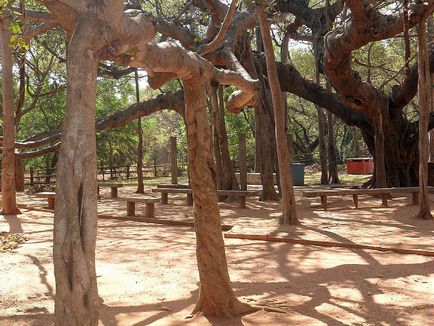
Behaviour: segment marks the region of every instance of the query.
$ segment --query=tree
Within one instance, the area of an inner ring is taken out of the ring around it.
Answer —
[[[2,73],[3,103],[3,147],[2,170],[2,206],[1,213],[7,215],[20,213],[16,203],[15,172],[15,120],[13,80],[13,72],[12,51],[10,46],[11,36],[11,32],[6,28],[11,22],[11,17],[7,15],[0,18],[0,24],[1,49],[2,57]]]
[[[279,220],[281,224],[299,224],[296,212],[296,205],[291,172],[289,165],[290,161],[289,157],[288,140],[285,127],[286,115],[280,87],[271,39],[269,32],[269,25],[265,13],[265,6],[262,1],[258,11],[258,15],[262,38],[264,43],[264,47],[269,81],[271,90],[274,110],[275,124],[275,132],[277,145],[277,149],[281,190],[282,216]]]

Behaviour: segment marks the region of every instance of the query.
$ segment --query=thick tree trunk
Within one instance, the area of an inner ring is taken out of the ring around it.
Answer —
[[[290,224],[294,225],[299,223],[296,211],[295,197],[293,188],[292,175],[290,164],[287,136],[285,132],[285,122],[286,118],[280,85],[277,73],[277,67],[275,61],[274,52],[270,35],[270,28],[265,13],[265,9],[262,4],[258,11],[258,15],[261,33],[263,41],[267,67],[268,78],[272,95],[272,100],[274,109],[275,125],[275,130],[279,171],[281,190],[282,215],[279,221],[282,224]]]
[[[206,315],[227,316],[242,313],[252,309],[249,305],[242,303],[236,298],[232,289],[229,276],[221,227],[221,223],[216,188],[215,164],[211,151],[211,133],[206,110],[206,92],[203,81],[196,79],[184,80],[184,89],[185,99],[188,148],[188,157],[190,170],[191,186],[193,191],[196,239],[196,250],[200,281],[199,298],[193,313],[202,312]]]
[[[143,134],[142,123],[141,118],[137,118],[137,132],[138,136],[137,155],[137,179],[138,185],[136,193],[143,194],[144,192],[143,168]],[[140,92],[139,88],[138,73],[136,68],[135,73],[135,77],[136,99],[136,103],[140,103]]]
[[[5,215],[16,214],[20,213],[16,201],[15,168],[15,119],[13,95],[13,82],[12,67],[13,65],[11,48],[9,47],[11,35],[11,33],[2,26],[7,23],[5,19],[0,26],[1,41],[2,61],[3,115],[3,145],[1,190],[2,204],[1,214]]]
[[[419,23],[418,29],[418,67],[419,71],[418,84],[418,89],[420,113],[419,124],[419,185],[420,189],[419,208],[418,218],[427,219],[432,219],[428,189],[428,137],[427,133],[429,121],[428,120],[430,110],[432,90],[432,85],[430,76],[426,28],[425,19]]]
[[[95,249],[97,225],[96,184],[96,171],[95,114],[96,92],[97,61],[88,57],[87,50],[96,44],[91,41],[98,39],[99,29],[91,25],[94,17],[80,17],[75,31],[69,44],[67,62],[67,79],[68,87],[66,111],[64,121],[57,173],[54,231],[54,267],[56,283],[55,312],[55,319],[56,325],[98,325],[98,296],[95,267]]]

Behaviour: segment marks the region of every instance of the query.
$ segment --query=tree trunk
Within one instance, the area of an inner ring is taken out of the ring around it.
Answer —
[[[55,312],[55,319],[56,325],[98,325],[98,296],[95,266],[95,249],[97,225],[96,166],[95,121],[97,61],[90,58],[87,53],[88,49],[95,45],[94,41],[98,38],[99,29],[92,25],[93,17],[79,17],[76,29],[69,44],[67,58],[67,81],[68,85],[67,102],[62,135],[62,140],[57,171],[56,194],[54,226],[54,267],[56,283]]]
[[[174,184],[178,184],[178,178],[177,159],[177,141],[176,137],[172,136],[171,138],[170,136],[170,152],[171,172],[171,183]]]
[[[270,35],[270,30],[268,22],[264,12],[265,8],[262,4],[258,11],[258,15],[261,33],[263,41],[267,67],[268,78],[272,95],[272,100],[274,109],[275,125],[275,130],[279,170],[279,174],[282,191],[281,190],[282,215],[279,221],[282,224],[297,224],[299,223],[296,211],[295,195],[293,190],[292,173],[290,167],[290,163],[287,136],[285,132],[285,119],[286,121],[283,99],[277,72],[277,67],[275,61],[274,52]]]
[[[21,159],[16,159],[15,162],[15,177],[16,191],[19,192],[23,192],[25,189],[24,170],[23,163]]]
[[[138,144],[137,149],[137,179],[138,185],[136,193],[143,194],[144,192],[143,168],[143,131],[142,127],[141,118],[138,118],[137,121]],[[139,103],[140,101],[140,92],[139,88],[138,73],[136,68],[135,72],[135,76],[136,98],[136,102]]]
[[[336,147],[336,142],[334,132],[334,118],[333,113],[327,112],[327,116],[328,124],[327,122],[328,130],[328,152],[329,174],[329,182],[336,184],[340,183],[338,172],[337,158]]]
[[[257,99],[255,109],[255,162],[257,171],[261,174],[262,193],[260,199],[265,201],[270,200],[274,201],[278,199],[278,195],[275,190],[274,170],[274,164],[276,157],[275,134],[269,131],[274,129],[274,117],[273,113],[270,92],[266,80],[263,76],[266,75],[265,69],[260,61],[254,60],[250,46],[245,50],[245,57],[243,63],[249,74],[254,78],[259,79],[260,83],[260,88],[257,95]],[[262,42],[259,30],[257,30],[257,42],[258,51],[262,50]]]
[[[375,161],[375,175],[376,179],[375,183],[377,188],[384,188],[388,186],[387,177],[385,163],[385,140],[383,128],[383,117],[381,112],[377,112],[379,113],[374,118],[374,131],[375,149],[375,153],[374,157]]]
[[[243,190],[247,190],[247,176],[246,155],[246,135],[244,134],[239,134],[239,161],[240,181],[240,189]]]
[[[419,122],[419,180],[420,194],[418,218],[427,219],[432,219],[428,189],[428,136],[427,134],[431,101],[432,84],[430,76],[428,52],[426,28],[426,22],[424,18],[419,24],[418,29],[418,68],[419,72],[418,83],[418,88],[420,115]]]
[[[1,214],[6,215],[16,214],[20,213],[16,203],[15,172],[15,120],[13,94],[13,78],[12,71],[13,65],[11,48],[9,48],[11,33],[2,26],[8,21],[5,19],[0,26],[2,58],[2,73],[3,103],[3,144],[1,192],[2,204]]]
[[[321,184],[328,184],[328,178],[327,159],[327,155],[325,139],[326,120],[326,116],[323,109],[317,106],[316,109],[317,109],[318,123],[319,146],[319,152],[321,172]]]
[[[227,132],[225,124],[225,113],[223,93],[223,88],[219,87],[218,94],[214,88],[211,92],[211,105],[213,114],[214,130],[214,138],[215,140],[214,145],[215,157],[217,161],[217,173],[218,189],[231,190],[238,190],[239,188],[238,182],[235,176],[235,171],[230,157]]]
[[[206,315],[227,316],[241,313],[251,310],[250,306],[237,300],[231,287],[226,258],[216,189],[215,163],[211,151],[211,133],[206,110],[206,92],[204,84],[200,79],[184,80],[185,108],[185,114],[187,130],[189,168],[193,194],[196,238],[196,251],[200,281],[199,298],[193,313],[202,312]]]

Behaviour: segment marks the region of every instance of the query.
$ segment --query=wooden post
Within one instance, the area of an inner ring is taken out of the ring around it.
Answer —
[[[48,197],[48,208],[50,209],[54,209],[55,203],[55,197]]]
[[[177,150],[176,137],[172,137],[174,136],[170,137],[170,151],[171,171],[171,176],[172,184],[176,184],[178,183],[177,174],[178,173],[177,168]]]
[[[168,193],[166,192],[162,192],[161,195],[161,203],[166,205],[167,203],[168,205]]]
[[[146,217],[149,218],[154,218],[155,216],[155,204],[153,202],[150,202],[146,203]]]
[[[117,198],[118,196],[118,191],[117,187],[111,187],[111,198]]]
[[[30,186],[33,186],[34,184],[34,171],[32,166],[30,169]]]
[[[127,201],[127,215],[130,216],[135,216],[135,202],[133,201]]]
[[[246,135],[244,134],[239,134],[239,161],[240,181],[240,189],[243,190],[247,190],[247,178],[246,157]]]

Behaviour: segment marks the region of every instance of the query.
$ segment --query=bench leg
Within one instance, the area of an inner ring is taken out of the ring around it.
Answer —
[[[246,208],[246,196],[240,196],[240,208]]]
[[[154,218],[155,216],[155,204],[153,203],[146,203],[146,217],[149,218]]]
[[[187,204],[188,206],[192,206],[193,204],[193,195],[191,194],[187,194]]]
[[[388,207],[388,203],[387,202],[389,194],[382,194],[382,206],[384,207]]]
[[[319,196],[321,197],[321,207],[325,210],[327,210],[327,196],[323,195]]]
[[[97,186],[97,195],[101,194],[100,193],[100,188],[101,187]]]
[[[161,203],[167,205],[168,203],[168,193],[166,193],[162,192],[161,195]]]
[[[127,216],[135,216],[135,202],[131,201],[127,201]]]
[[[117,198],[118,196],[118,191],[117,187],[111,187],[111,198]]]
[[[412,205],[418,205],[419,203],[419,192],[413,192],[412,195]]]
[[[358,209],[358,195],[354,194],[353,195],[353,201],[356,209]]]
[[[50,209],[54,209],[55,203],[55,198],[48,198],[48,208]]]

